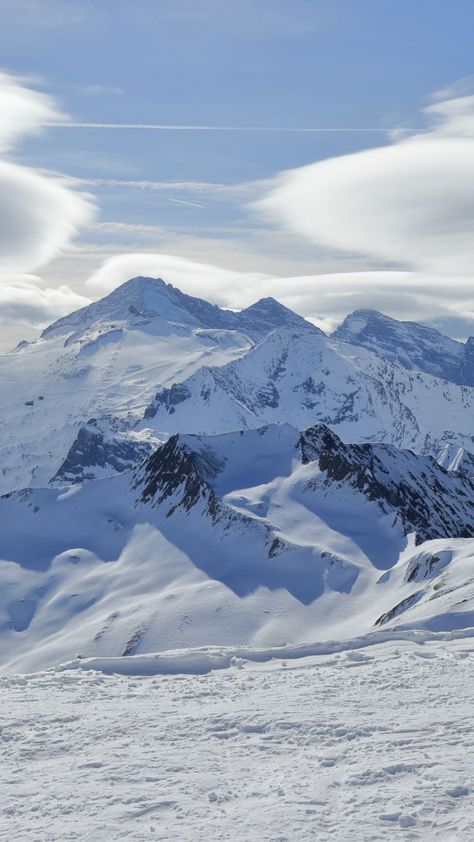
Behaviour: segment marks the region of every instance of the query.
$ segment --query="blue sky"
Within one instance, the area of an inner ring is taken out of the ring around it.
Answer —
[[[73,246],[40,270],[47,283],[67,282],[79,292],[83,281],[103,260],[124,251],[169,253],[234,269],[284,275],[408,268],[392,259],[301,236],[290,226],[279,227],[247,205],[266,189],[259,184],[280,172],[389,143],[389,130],[400,127],[414,131],[427,122],[421,113],[435,91],[469,84],[473,71],[474,3],[463,0],[343,0],[82,0],[0,0],[3,69],[29,79],[32,86],[53,96],[73,123],[166,124],[236,127],[241,131],[155,130],[98,128],[51,128],[39,137],[26,137],[9,155],[15,163],[64,174],[85,182],[76,186],[91,193],[98,208],[95,223],[82,229]],[[249,185],[235,191],[200,185]],[[289,131],[244,131],[245,127],[281,128]],[[318,133],[297,131],[312,128],[326,130]]]

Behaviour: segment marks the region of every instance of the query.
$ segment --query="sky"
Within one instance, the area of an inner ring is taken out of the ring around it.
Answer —
[[[0,0],[2,43],[0,86],[0,330],[3,349],[36,335],[47,324],[137,274],[157,275],[187,291],[233,309],[245,306],[262,296],[273,295],[330,332],[351,309],[374,307],[396,317],[426,322],[461,340],[474,333],[474,236],[474,60],[472,56],[473,0],[260,0],[73,0]]]

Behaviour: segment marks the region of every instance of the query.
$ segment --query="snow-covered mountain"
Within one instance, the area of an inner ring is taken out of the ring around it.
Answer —
[[[474,386],[474,337],[470,337],[465,344],[456,341],[428,326],[408,321],[398,321],[374,310],[356,310],[347,317],[332,335],[334,339],[367,348],[380,356],[409,370],[424,371],[434,376],[459,384]]]
[[[470,570],[474,556],[474,388],[468,385],[473,343],[460,344],[421,326],[399,323],[375,313],[368,334],[356,312],[332,338],[272,299],[264,299],[239,313],[223,310],[155,279],[135,278],[97,302],[55,323],[37,340],[0,357],[2,415],[0,427],[0,549],[0,661],[4,669],[36,669],[81,655],[124,655],[197,645],[275,645],[353,635],[395,625],[458,628],[474,622],[474,587]]]
[[[145,412],[145,423],[158,431],[212,433],[258,427],[267,423],[290,423],[301,429],[317,422],[329,425],[346,441],[383,441],[422,452],[435,453],[444,443],[472,449],[473,435],[474,390],[439,379],[422,372],[410,372],[364,349],[328,339],[321,332],[299,331],[285,327],[274,331],[238,359],[221,366],[203,367],[181,383],[161,389]]]
[[[2,391],[2,417],[0,421],[0,493],[30,485],[45,485],[60,469],[81,428],[92,419],[108,427],[130,428],[142,418],[144,411],[158,389],[185,378],[204,365],[220,365],[238,357],[269,331],[284,325],[315,332],[316,328],[272,299],[264,299],[240,313],[233,313],[184,294],[159,279],[137,278],[129,281],[106,297],[56,322],[44,331],[40,340],[22,344],[13,352],[0,356],[0,380]]]
[[[105,297],[57,321],[43,331],[42,338],[59,335],[69,335],[71,342],[80,339],[91,328],[103,325],[108,329],[116,329],[115,322],[124,323],[129,327],[142,327],[157,335],[169,332],[172,327],[177,333],[189,330],[204,329],[240,331],[253,339],[260,339],[270,331],[280,326],[311,327],[304,319],[272,298],[261,299],[249,307],[239,312],[224,310],[204,300],[186,294],[160,279],[136,277],[123,284]]]
[[[411,610],[416,605],[420,625],[443,626],[448,604],[452,625],[465,622],[466,611],[474,611],[474,586],[468,569],[474,553],[474,483],[467,475],[445,471],[434,459],[384,445],[346,445],[322,424],[301,433],[288,424],[212,437],[172,436],[134,472],[59,489],[26,489],[0,499],[0,520],[8,526],[1,537],[0,658],[5,668],[31,669],[82,655],[118,655],[213,643],[271,645],[368,632],[378,624],[411,623]],[[460,595],[464,611],[456,616]]]

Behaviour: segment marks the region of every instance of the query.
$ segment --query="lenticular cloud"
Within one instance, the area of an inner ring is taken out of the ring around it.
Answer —
[[[64,309],[65,288],[59,290],[49,289],[40,295],[27,274],[48,262],[63,248],[82,226],[92,220],[94,209],[89,197],[73,191],[67,180],[43,174],[32,169],[3,160],[0,163],[0,281],[10,306],[16,313],[19,308],[23,314],[30,314],[30,324],[36,324]],[[0,75],[0,150],[5,154],[22,136],[37,133],[45,122],[61,117],[52,99],[46,95],[30,89],[20,81],[2,71]],[[77,303],[78,297],[71,293],[71,301]],[[18,277],[14,284],[11,280],[12,274]]]
[[[326,160],[280,174],[267,194],[256,205],[258,210],[301,235],[326,246],[367,255],[420,271],[471,274],[474,258],[474,240],[472,236],[474,215],[474,97],[462,97],[432,105],[425,111],[434,124],[425,132],[412,135],[386,146]]]

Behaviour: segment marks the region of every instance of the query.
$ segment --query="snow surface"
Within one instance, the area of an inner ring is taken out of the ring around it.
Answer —
[[[146,840],[215,840],[353,842],[388,839],[471,842],[474,805],[474,712],[471,704],[474,685],[474,644],[471,632],[457,635],[416,633],[329,645],[318,654],[260,662],[234,656],[227,668],[203,674],[140,675],[140,658],[127,658],[131,675],[107,675],[89,669],[57,669],[33,675],[0,678],[1,733],[5,748],[0,774],[0,835],[24,842]]]

